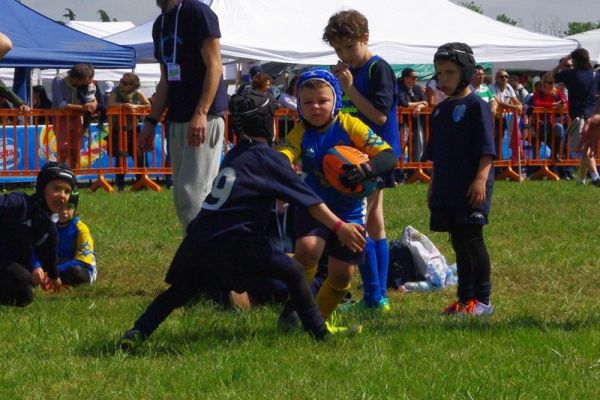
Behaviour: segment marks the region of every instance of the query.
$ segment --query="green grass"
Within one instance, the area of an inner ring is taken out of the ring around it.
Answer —
[[[363,334],[348,339],[336,338],[326,343],[315,343],[304,332],[280,333],[275,326],[278,307],[264,306],[247,313],[233,313],[203,301],[176,311],[135,355],[125,355],[115,349],[117,340],[164,285],[162,279],[181,237],[169,191],[107,194],[83,192],[79,211],[95,237],[99,268],[98,282],[92,287],[74,289],[58,295],[39,292],[32,306],[22,309],[0,307],[0,399],[181,399],[185,398],[246,399],[312,398],[333,399],[594,399],[600,397],[600,190],[593,187],[578,187],[569,182],[497,183],[489,226],[484,230],[492,261],[494,315],[486,319],[443,318],[438,312],[454,298],[454,288],[437,293],[391,294],[392,312],[381,317],[345,316],[344,322],[364,323]],[[425,185],[416,184],[386,191],[386,222],[389,238],[396,238],[408,223],[428,235],[452,263],[454,258],[447,235],[429,232]]]

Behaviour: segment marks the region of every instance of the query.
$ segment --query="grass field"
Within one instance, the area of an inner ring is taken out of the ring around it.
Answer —
[[[79,210],[94,236],[99,264],[98,282],[92,287],[74,289],[57,295],[37,291],[35,303],[24,309],[0,307],[0,399],[439,399],[599,399],[600,391],[600,189],[576,186],[570,182],[499,182],[495,188],[490,225],[484,230],[492,261],[494,315],[486,319],[441,317],[440,310],[454,298],[454,288],[437,293],[391,294],[392,312],[380,317],[345,315],[343,323],[362,322],[363,334],[350,338],[335,338],[326,343],[316,343],[301,331],[284,334],[276,329],[277,306],[264,306],[247,313],[235,313],[201,302],[176,311],[137,354],[126,355],[117,350],[117,340],[164,285],[162,278],[181,237],[169,191],[110,194],[83,192]],[[386,222],[389,238],[396,238],[408,223],[427,234],[452,263],[454,258],[447,235],[430,233],[425,203],[426,185],[404,185],[386,193]]]

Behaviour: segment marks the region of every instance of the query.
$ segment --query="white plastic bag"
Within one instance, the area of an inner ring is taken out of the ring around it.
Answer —
[[[428,279],[435,288],[440,288],[445,286],[449,268],[443,255],[427,237],[411,226],[409,225],[404,230],[399,242],[408,248],[411,253],[417,271]]]

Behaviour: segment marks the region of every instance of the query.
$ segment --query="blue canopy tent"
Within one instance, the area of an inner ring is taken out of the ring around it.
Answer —
[[[80,32],[65,26],[38,13],[15,0],[0,0],[0,30],[10,38],[13,44],[13,48],[0,62],[0,66],[15,68],[15,73],[13,89],[22,99],[27,100],[31,68],[69,68],[78,63],[89,63],[100,69],[117,68],[133,68],[135,64],[135,49],[117,45]]]

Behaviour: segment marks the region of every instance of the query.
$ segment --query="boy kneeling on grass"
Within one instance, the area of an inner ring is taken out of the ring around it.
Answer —
[[[69,169],[54,162],[48,162],[38,173],[35,193],[31,196],[24,193],[10,193],[0,196],[0,304],[24,307],[33,301],[33,286],[41,285],[47,273],[49,288],[56,292],[60,291],[62,284],[56,262],[57,258],[57,228],[58,214],[68,201],[76,181],[75,174]],[[41,264],[41,268],[32,270],[33,250]]]
[[[286,158],[269,147],[273,137],[274,103],[266,96],[255,91],[232,96],[229,107],[239,142],[227,155],[200,212],[187,229],[187,234],[174,256],[165,279],[171,286],[158,296],[135,323],[133,328],[125,333],[119,343],[122,350],[131,351],[138,347],[168,316],[173,310],[186,304],[195,293],[217,287],[243,292],[257,279],[273,278],[283,281],[288,287],[291,299],[306,330],[317,339],[323,339],[330,331],[316,305],[307,283],[302,266],[281,251],[274,249],[268,238],[266,229],[273,202],[278,199],[305,207],[313,217],[336,232],[338,238],[343,245],[356,252],[362,251],[365,241],[362,227],[351,223],[345,223],[335,216],[317,195],[294,172]]]

